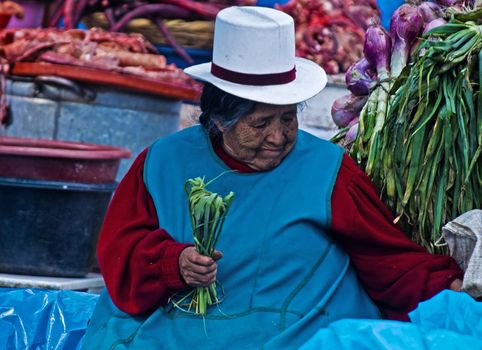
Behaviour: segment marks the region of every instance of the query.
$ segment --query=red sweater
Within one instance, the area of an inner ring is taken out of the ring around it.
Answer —
[[[432,255],[413,242],[392,222],[393,218],[378,196],[375,188],[369,179],[349,156],[344,155],[332,195],[332,236],[348,254],[361,282],[370,296],[390,319],[408,320],[407,313],[414,309],[420,301],[426,300],[446,288],[456,278],[462,278],[463,274],[453,259],[446,256]],[[181,251],[188,245],[177,242],[160,226],[152,199],[146,189],[143,179],[143,167],[147,151],[145,149],[137,158],[119,185],[108,209],[101,232],[98,247],[99,264],[109,293],[115,305],[125,312],[135,315],[147,313],[166,303],[171,294],[186,287],[180,275],[178,261]],[[231,168],[243,172],[253,172],[250,168],[227,155],[218,145],[215,152]]]

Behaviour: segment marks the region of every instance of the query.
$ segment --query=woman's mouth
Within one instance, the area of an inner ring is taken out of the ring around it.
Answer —
[[[273,157],[278,156],[283,153],[284,148],[263,148],[260,150],[262,154],[268,155]]]

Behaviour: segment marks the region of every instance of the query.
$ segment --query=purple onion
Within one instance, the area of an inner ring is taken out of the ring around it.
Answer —
[[[423,19],[424,23],[428,23],[438,18],[442,17],[443,13],[443,10],[441,6],[436,3],[428,1],[425,1],[418,5],[418,9]]]
[[[342,96],[335,100],[332,106],[331,113],[334,123],[339,127],[345,127],[349,125],[351,121],[358,117],[363,107],[368,100],[368,96],[356,96],[352,94],[348,94]]]
[[[350,128],[354,125],[359,123],[359,117],[357,117],[352,120],[350,122],[347,126],[349,128]]]
[[[391,39],[388,33],[379,25],[369,26],[365,34],[364,51],[365,57],[371,66],[376,67],[378,77],[386,78],[390,68]]]
[[[375,72],[373,68],[365,58],[363,58],[358,61],[352,64],[348,69],[345,75],[345,80],[347,88],[355,95],[360,96],[369,95],[372,90],[374,89],[377,84],[376,76]]]
[[[346,142],[349,144],[353,143],[356,139],[358,132],[359,127],[359,123],[356,123],[352,125],[346,134],[345,137]]]
[[[392,40],[395,40],[395,45],[397,39],[401,39],[405,41],[409,44],[415,40],[420,33],[423,25],[423,18],[421,13],[417,7],[413,5],[407,4],[403,4],[396,10],[392,16],[390,26],[390,33]]]
[[[426,24],[424,30],[423,29],[423,34],[425,34],[432,29],[447,24],[447,22],[442,18],[438,18],[436,19],[435,19]]]
[[[424,22],[418,7],[408,4],[404,4],[396,10],[391,19],[390,28],[390,32],[393,43],[391,58],[391,72],[393,77],[397,77],[408,62],[408,58],[410,53],[410,49],[413,44],[422,31]]]

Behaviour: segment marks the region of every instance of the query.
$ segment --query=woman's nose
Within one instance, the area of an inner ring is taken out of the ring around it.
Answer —
[[[280,147],[284,145],[286,139],[284,133],[283,127],[280,125],[273,125],[270,129],[267,136],[266,140],[275,146],[280,146]]]

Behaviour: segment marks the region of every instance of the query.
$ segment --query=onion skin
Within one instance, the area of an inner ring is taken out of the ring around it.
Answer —
[[[365,35],[364,50],[364,55],[371,66],[376,67],[378,78],[382,77],[385,78],[390,69],[390,57],[392,46],[392,42],[389,34],[379,25],[375,25],[368,28]]]
[[[417,37],[421,32],[424,21],[424,19],[418,7],[408,4],[404,4],[397,9],[393,15],[391,19],[390,30],[390,34],[395,46],[398,40],[404,40],[407,44],[411,44]]]
[[[359,115],[369,96],[358,96],[351,94],[341,96],[335,101],[332,106],[331,112],[334,123],[339,127],[343,128],[348,126],[352,120],[359,117]]]
[[[393,43],[391,58],[391,76],[396,78],[407,64],[411,48],[422,31],[424,25],[424,21],[418,7],[410,4],[404,4],[397,9],[391,18],[390,33]]]
[[[447,24],[447,20],[446,22],[443,18],[438,18],[434,20],[433,20],[426,24],[425,29],[424,27],[423,34],[424,34],[431,30],[442,25],[443,25]]]
[[[348,89],[353,94],[357,96],[369,95],[376,86],[377,85],[376,74],[374,70],[365,58],[361,59],[350,66],[345,75],[345,82]]]
[[[421,15],[425,24],[426,24],[434,20],[443,16],[443,10],[441,6],[434,2],[426,1],[417,6]]]
[[[357,134],[358,136],[359,123],[354,123],[350,128],[346,134],[345,137],[345,139],[349,145],[350,144],[352,143],[356,140]]]

